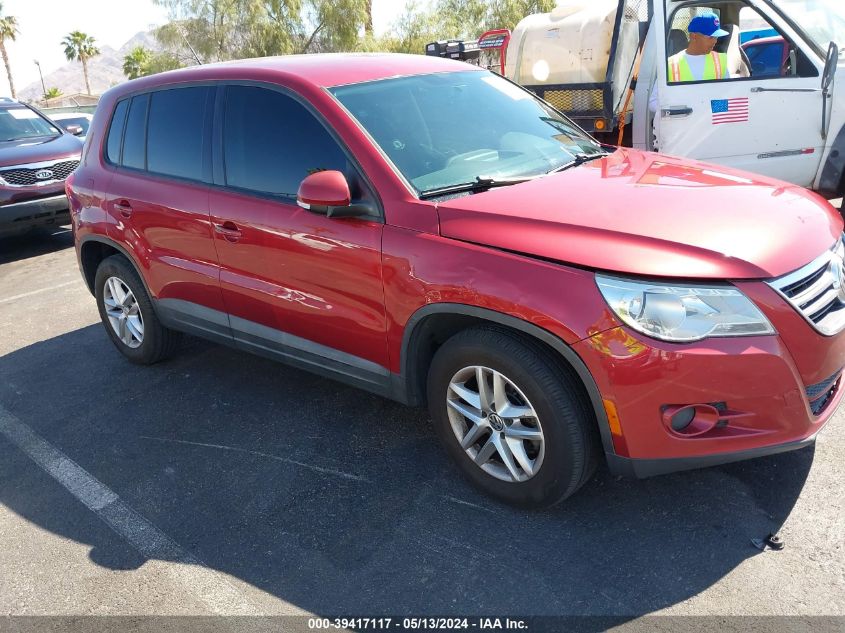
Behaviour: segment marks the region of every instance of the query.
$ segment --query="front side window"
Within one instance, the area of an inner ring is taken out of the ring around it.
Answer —
[[[0,142],[4,142],[48,136],[56,136],[62,133],[59,129],[34,111],[26,107],[0,108]]]
[[[321,123],[303,106],[291,97],[269,89],[250,86],[230,86],[226,88],[225,109],[223,124],[223,149],[226,185],[295,200],[299,186],[304,178],[314,172],[325,170],[349,171],[345,154]]]
[[[58,121],[61,126],[65,129],[72,125],[77,125],[81,127],[83,134],[87,134],[89,129],[90,124],[90,120],[85,117],[79,117],[75,118],[63,118]]]
[[[147,135],[147,170],[154,173],[198,180],[202,179],[203,171],[203,148],[205,109],[209,89],[205,87],[187,87],[158,91],[151,94],[150,100]]]
[[[742,2],[711,5],[705,3],[680,7],[671,13],[670,23],[671,27],[667,35],[667,79],[669,84],[681,84],[686,82],[735,80],[744,78],[767,79],[796,76],[808,77],[817,76],[817,70],[802,51],[796,47],[758,11]]]
[[[563,116],[523,89],[492,73],[481,71],[460,71],[389,79],[332,88],[331,92],[368,133],[411,185],[421,193],[472,182],[479,178],[503,179],[539,176],[572,163],[580,155],[601,153],[599,144]]]

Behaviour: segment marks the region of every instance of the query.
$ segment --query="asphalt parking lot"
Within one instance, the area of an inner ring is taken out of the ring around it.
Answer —
[[[0,242],[0,615],[286,614],[353,615],[582,615],[845,615],[845,411],[840,410],[813,448],[743,463],[640,481],[618,480],[603,470],[574,498],[548,512],[520,512],[476,494],[461,478],[437,444],[425,414],[306,373],[206,342],[189,339],[174,360],[148,368],[126,363],[103,333],[93,300],[79,276],[69,230],[58,230]],[[778,530],[787,545],[782,552],[759,552],[750,541]]]

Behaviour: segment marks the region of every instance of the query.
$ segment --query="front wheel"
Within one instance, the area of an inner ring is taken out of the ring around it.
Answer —
[[[443,344],[433,359],[428,378],[428,402],[435,429],[446,449],[472,483],[485,492],[506,502],[527,507],[542,507],[552,505],[572,495],[594,472],[597,458],[594,416],[576,378],[555,363],[544,350],[504,330],[481,327],[462,331]]]

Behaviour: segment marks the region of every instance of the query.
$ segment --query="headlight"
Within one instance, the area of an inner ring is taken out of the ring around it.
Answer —
[[[757,307],[738,289],[729,285],[675,285],[623,279],[597,274],[596,279],[598,287],[611,309],[625,324],[642,333],[661,340],[675,342],[690,342],[712,337],[770,335],[775,333],[773,326]]]

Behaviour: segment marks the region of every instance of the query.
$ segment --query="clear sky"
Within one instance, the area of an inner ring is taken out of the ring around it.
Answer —
[[[3,13],[17,17],[20,33],[16,42],[6,42],[16,88],[20,90],[39,79],[38,70],[33,60],[38,60],[45,75],[67,63],[60,42],[70,31],[81,30],[93,36],[99,45],[119,48],[136,33],[167,22],[167,11],[148,0],[3,0]],[[404,6],[404,0],[373,0],[374,28],[377,33],[383,33],[398,16]],[[9,88],[5,70],[0,63],[0,95],[9,95]]]

